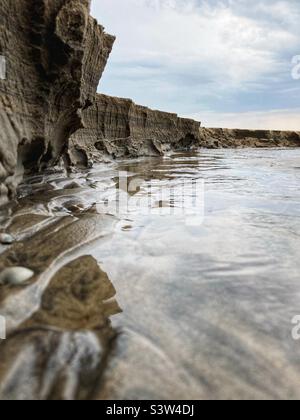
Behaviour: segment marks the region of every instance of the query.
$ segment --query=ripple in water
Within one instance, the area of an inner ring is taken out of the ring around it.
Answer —
[[[102,165],[84,173],[73,175],[71,180],[63,175],[39,176],[22,188],[20,205],[3,216],[3,224],[11,212],[22,220],[22,239],[32,232],[32,213],[42,229],[48,228],[50,221],[75,219],[83,232],[82,242],[88,242],[87,233],[95,241],[85,252],[93,256],[106,274],[116,291],[119,310],[112,311],[112,328],[118,333],[116,342],[107,359],[97,398],[123,399],[223,399],[300,398],[300,342],[292,339],[292,319],[300,313],[299,247],[300,227],[299,150],[203,150],[196,153],[176,153],[167,157],[122,161],[109,165]],[[140,206],[109,217],[105,239],[94,228],[83,230],[85,217],[93,219],[100,205],[114,199],[116,189],[121,190],[118,172],[126,173],[126,182],[137,186],[128,195]],[[193,183],[204,181],[204,195],[201,202],[195,201]],[[174,212],[178,208],[177,197],[182,189],[185,184],[185,212]],[[201,223],[189,223],[189,219],[202,212],[204,202],[204,217]],[[75,248],[77,229],[67,227],[74,236],[70,245]],[[164,199],[170,189],[175,194],[172,200]],[[148,201],[149,191],[157,195],[157,199]],[[18,236],[19,219],[12,232]],[[60,249],[65,252],[64,244],[59,244]],[[55,259],[49,255],[47,262]]]

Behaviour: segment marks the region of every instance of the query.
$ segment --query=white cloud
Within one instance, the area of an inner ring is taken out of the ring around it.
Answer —
[[[101,91],[110,94],[131,97],[139,103],[180,113],[196,113],[201,109],[219,109],[223,99],[225,112],[228,106],[238,109],[240,100],[244,111],[249,99],[249,110],[255,106],[253,95],[257,92],[257,109],[267,108],[274,97],[273,108],[294,107],[295,98],[287,105],[288,95],[282,104],[278,102],[277,94],[290,89],[300,91],[300,83],[295,85],[291,77],[291,57],[300,53],[300,33],[299,29],[300,9],[300,0],[251,0],[202,0],[93,0],[93,13],[109,32],[118,37],[108,66],[101,83]]]
[[[236,15],[230,7],[226,7],[221,4],[213,7],[204,2],[201,8],[195,6],[195,1],[189,0],[182,1],[178,0],[101,0],[100,10],[110,9],[112,14],[116,13],[111,30],[117,34],[117,42],[113,56],[114,61],[120,64],[127,61],[135,62],[154,63],[169,68],[188,69],[188,73],[192,71],[202,77],[203,70],[220,85],[230,88],[235,85],[251,82],[270,73],[277,74],[281,71],[283,65],[279,53],[288,46],[295,49],[299,41],[296,35],[280,27],[273,28],[250,18]],[[94,12],[97,13],[97,7],[94,1]]]

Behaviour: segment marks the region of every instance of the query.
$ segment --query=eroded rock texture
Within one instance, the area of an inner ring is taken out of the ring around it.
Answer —
[[[49,162],[55,163],[62,154],[66,147],[69,136],[82,126],[81,111],[89,106],[93,102],[99,80],[103,71],[115,38],[106,34],[103,29],[89,14],[90,0],[0,0],[0,54],[6,58],[6,78],[0,81],[0,181],[1,197],[12,194],[18,181],[18,168],[33,169]]]
[[[115,157],[153,155],[159,155],[171,149],[186,149],[198,144],[200,123],[189,119],[180,118],[175,114],[152,110],[146,107],[136,105],[131,99],[124,99],[102,95],[97,95],[95,104],[84,112],[84,129],[79,130],[71,137],[69,155],[72,164],[85,166],[92,162],[101,159],[105,154]]]
[[[217,128],[202,128],[200,131],[200,144],[202,147],[213,148],[228,148],[257,147],[255,148],[264,147],[300,147],[300,132],[284,131],[252,130],[227,129]]]

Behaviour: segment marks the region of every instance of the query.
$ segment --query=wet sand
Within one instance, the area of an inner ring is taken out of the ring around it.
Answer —
[[[10,267],[25,267],[35,273],[26,283],[17,285],[5,284],[0,286],[0,314],[7,320],[7,339],[0,342],[0,399],[258,399],[299,398],[300,370],[299,366],[300,346],[291,336],[292,318],[300,312],[299,262],[298,257],[300,229],[299,214],[299,150],[278,150],[208,151],[204,150],[197,153],[174,154],[168,157],[116,162],[71,175],[47,173],[29,179],[20,187],[19,202],[1,210],[1,231],[14,236],[15,242],[0,248],[0,272]],[[155,188],[169,189],[171,185],[176,195],[183,181],[205,179],[205,218],[200,226],[189,226],[187,215],[169,212],[176,205],[159,200],[159,211],[146,212],[150,179]],[[129,195],[142,203],[139,209],[133,207],[121,214],[116,214],[104,205],[120,186],[119,171],[125,172],[128,182],[143,180]]]

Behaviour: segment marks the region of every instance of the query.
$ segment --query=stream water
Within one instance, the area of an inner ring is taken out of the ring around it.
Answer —
[[[196,153],[176,153],[163,158],[144,158],[119,162],[109,165],[101,165],[83,174],[73,176],[78,188],[63,194],[70,179],[62,178],[35,179],[21,190],[24,212],[57,215],[70,214],[96,203],[97,212],[106,211],[114,220],[108,235],[93,242],[84,252],[94,257],[115,288],[120,313],[111,317],[112,326],[118,336],[102,377],[98,398],[134,399],[267,398],[300,398],[300,341],[296,341],[294,319],[300,312],[300,162],[300,149],[245,150],[201,150]],[[123,185],[129,186],[129,192],[125,193],[131,204],[118,212],[111,204]],[[45,185],[51,186],[51,195],[45,195]]]

